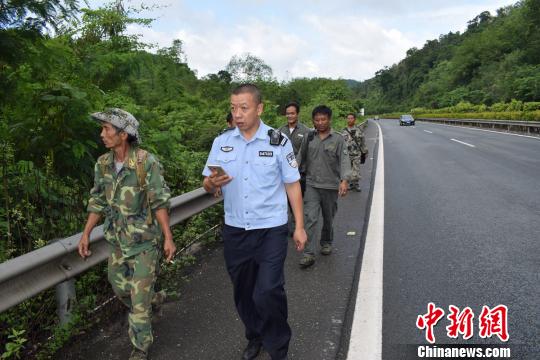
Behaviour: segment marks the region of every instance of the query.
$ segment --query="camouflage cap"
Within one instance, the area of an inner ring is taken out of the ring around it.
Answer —
[[[119,108],[109,108],[102,112],[91,113],[91,116],[93,119],[101,122],[105,122],[109,123],[130,135],[136,136],[138,142],[141,142],[140,136],[138,131],[139,123],[137,119],[133,115],[126,111]]]

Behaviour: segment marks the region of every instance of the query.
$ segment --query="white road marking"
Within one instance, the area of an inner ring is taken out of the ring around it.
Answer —
[[[425,132],[432,134],[432,132],[427,130],[422,130]]]
[[[451,125],[434,123],[429,123],[432,125],[445,126],[450,127],[454,127],[471,130],[488,132],[502,135],[506,135],[522,137],[538,140],[540,140],[540,137],[536,136],[525,135],[507,132],[491,130],[475,128],[470,127],[462,126]]]
[[[465,142],[460,141],[453,138],[449,140],[454,141],[456,142],[470,147],[475,148],[475,145],[469,144]]]
[[[375,123],[378,127],[379,135],[378,162],[377,161],[373,195],[360,275],[350,339],[349,348],[347,358],[351,360],[380,360],[382,356],[382,330],[383,264],[384,216],[384,153],[382,129],[379,124]]]

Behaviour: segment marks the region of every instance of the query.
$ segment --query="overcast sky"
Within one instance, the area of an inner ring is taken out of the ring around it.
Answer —
[[[412,47],[421,48],[427,40],[438,38],[442,34],[465,30],[467,22],[486,9],[494,15],[498,8],[513,4],[513,0],[442,1],[436,0],[401,1],[397,0],[239,0],[219,1],[201,0],[145,0],[145,5],[154,4],[164,6],[156,11],[142,13],[146,17],[157,18],[150,29],[130,25],[129,32],[142,35],[145,42],[153,43],[163,47],[171,45],[173,39],[179,39],[183,41],[188,64],[200,77],[224,69],[232,56],[250,53],[263,59],[273,70],[278,80],[288,80],[299,77],[322,77],[364,80],[373,77],[375,72],[385,66],[390,66],[404,58],[407,50]],[[100,0],[88,0],[93,8],[105,2]],[[141,0],[130,0],[123,3],[137,6]]]

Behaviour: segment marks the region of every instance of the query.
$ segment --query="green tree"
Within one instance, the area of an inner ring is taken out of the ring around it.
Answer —
[[[272,68],[261,59],[249,53],[240,56],[236,55],[232,57],[225,69],[232,77],[233,81],[240,82],[245,82],[268,81],[272,80],[273,74]]]

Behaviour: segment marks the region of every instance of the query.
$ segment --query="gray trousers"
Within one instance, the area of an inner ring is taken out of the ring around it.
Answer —
[[[306,190],[304,198],[304,209],[305,227],[308,240],[304,250],[304,255],[315,255],[315,243],[317,226],[317,222],[319,218],[319,211],[322,212],[323,223],[320,240],[320,245],[332,244],[333,240],[333,220],[337,210],[337,206],[338,190],[322,189],[306,185]]]

